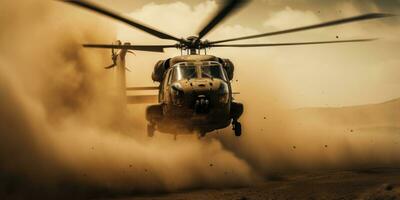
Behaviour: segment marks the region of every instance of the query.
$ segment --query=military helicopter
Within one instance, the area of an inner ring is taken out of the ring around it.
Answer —
[[[267,47],[301,45],[307,45],[372,41],[377,39],[362,39],[283,43],[234,44],[221,44],[223,43],[264,37],[284,34],[332,26],[366,20],[389,17],[394,15],[382,13],[370,13],[316,24],[260,34],[246,36],[213,41],[203,39],[208,33],[226,18],[248,2],[244,0],[229,0],[223,1],[215,15],[201,28],[197,35],[184,38],[179,38],[128,18],[90,2],[86,1],[72,0],[67,2],[96,12],[114,19],[141,30],[160,39],[176,41],[176,44],[166,45],[133,45],[129,43],[105,44],[84,44],[83,46],[89,48],[103,48],[112,49],[113,64],[107,68],[116,66],[119,71],[122,94],[126,96],[126,90],[158,90],[158,99],[150,95],[130,96],[126,98],[127,103],[144,103],[158,100],[157,104],[148,106],[146,110],[146,118],[148,122],[147,131],[149,137],[153,136],[155,131],[174,134],[198,132],[199,136],[204,136],[209,132],[231,126],[236,136],[241,136],[242,132],[241,124],[238,120],[244,111],[243,104],[234,101],[231,84],[234,74],[234,65],[230,60],[206,54],[206,50],[210,48],[233,47]],[[151,78],[155,81],[160,83],[158,87],[125,87],[125,54],[131,50],[153,52],[162,52],[167,48],[175,48],[181,50],[181,55],[156,62]],[[121,49],[116,54],[113,49]],[[203,49],[204,54],[200,55]],[[187,55],[182,55],[183,51]]]

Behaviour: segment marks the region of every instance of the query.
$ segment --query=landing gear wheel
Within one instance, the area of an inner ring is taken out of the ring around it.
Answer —
[[[198,133],[198,139],[200,139],[204,137],[205,137],[206,133],[207,132],[201,131]]]
[[[155,130],[155,126],[151,124],[148,124],[147,127],[147,133],[148,137],[153,137],[154,135]]]
[[[232,123],[235,136],[239,137],[240,135],[241,137],[242,131],[242,130],[240,122],[236,122],[238,121]]]

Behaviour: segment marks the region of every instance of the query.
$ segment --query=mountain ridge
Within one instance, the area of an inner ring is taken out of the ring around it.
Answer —
[[[376,126],[387,127],[400,127],[400,98],[396,98],[391,100],[380,103],[341,107],[319,107],[299,108],[294,111],[295,115],[299,115],[303,117],[307,117],[324,121],[333,125],[360,126],[371,126],[378,127]]]

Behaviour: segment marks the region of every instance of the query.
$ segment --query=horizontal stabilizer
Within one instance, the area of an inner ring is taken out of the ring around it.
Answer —
[[[127,96],[127,104],[146,104],[157,103],[158,101],[158,95],[136,95],[134,96]]]
[[[154,86],[151,86],[147,87],[127,87],[126,90],[130,91],[145,90],[159,90],[159,87],[156,86],[152,87]]]

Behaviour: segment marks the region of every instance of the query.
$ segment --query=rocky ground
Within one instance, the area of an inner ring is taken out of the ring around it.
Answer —
[[[273,199],[279,200],[282,199],[339,199],[343,200],[350,199],[383,200],[395,200],[400,199],[400,169],[388,168],[373,168],[375,169],[359,170],[331,171],[285,175],[270,180],[247,187],[237,188],[215,189],[207,189],[177,192],[178,193],[171,193],[125,197],[119,197],[114,199],[140,199],[144,200],[151,199],[157,200],[182,199],[194,199],[192,200],[215,199],[244,200]]]

